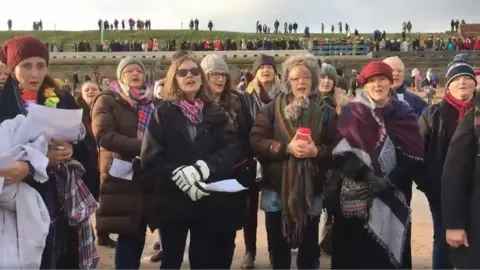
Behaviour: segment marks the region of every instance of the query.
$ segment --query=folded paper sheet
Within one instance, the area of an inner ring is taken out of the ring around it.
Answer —
[[[127,180],[132,180],[133,178],[133,163],[115,158],[114,159],[110,168],[109,173],[111,176],[122,179]]]
[[[73,142],[78,141],[84,138],[86,131],[82,121],[82,117],[83,109],[71,110],[51,108],[35,104],[30,104],[28,110],[27,121],[36,128],[41,130],[41,132],[48,140],[53,139]]]
[[[224,180],[207,184],[205,189],[208,191],[215,192],[222,192],[233,193],[248,189],[243,186],[235,179],[226,179],[228,180]]]

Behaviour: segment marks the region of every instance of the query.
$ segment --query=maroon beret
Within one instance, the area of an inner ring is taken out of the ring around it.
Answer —
[[[368,79],[374,76],[384,76],[392,82],[393,82],[393,72],[391,67],[387,64],[381,61],[372,61],[364,67],[360,74],[358,78],[358,83],[362,86],[366,83]]]

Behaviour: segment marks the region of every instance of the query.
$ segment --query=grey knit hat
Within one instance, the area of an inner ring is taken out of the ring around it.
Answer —
[[[283,63],[282,68],[282,82],[284,89],[290,93],[291,91],[289,79],[289,74],[292,68],[298,65],[302,65],[306,67],[311,73],[312,77],[312,91],[316,91],[318,89],[319,79],[318,75],[320,70],[317,59],[316,57],[310,54],[305,54],[301,55],[295,55],[290,57]]]
[[[333,80],[335,85],[336,85],[338,80],[338,76],[335,68],[333,65],[325,63],[323,63],[321,68],[320,71],[320,77],[326,76],[332,79]]]
[[[200,64],[205,74],[207,74],[213,71],[223,71],[229,74],[229,68],[227,64],[223,58],[221,56],[213,54],[211,54],[204,57]]]
[[[144,73],[145,73],[145,67],[141,60],[134,57],[128,56],[121,60],[117,68],[117,78],[120,82],[121,80],[121,74],[124,69],[129,65],[136,64],[140,66]]]

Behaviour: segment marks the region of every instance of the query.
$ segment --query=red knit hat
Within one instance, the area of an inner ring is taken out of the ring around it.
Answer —
[[[480,76],[480,68],[474,68],[474,74],[478,76],[479,74]]]
[[[387,64],[381,61],[372,61],[364,67],[360,74],[358,78],[358,83],[362,86],[366,83],[369,78],[380,75],[380,76],[384,76],[388,79],[393,82],[393,72],[391,67]]]
[[[5,43],[3,48],[5,56],[6,63],[10,72],[12,72],[19,63],[24,60],[33,57],[39,57],[44,59],[48,66],[49,58],[49,54],[47,46],[43,42],[36,38],[28,36],[23,36],[25,37],[20,37],[9,40]]]

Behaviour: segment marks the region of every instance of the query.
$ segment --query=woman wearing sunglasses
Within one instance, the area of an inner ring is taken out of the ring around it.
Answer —
[[[237,159],[239,148],[236,131],[225,113],[207,97],[207,78],[193,56],[185,55],[173,61],[167,73],[162,98],[152,115],[143,141],[141,155],[142,179],[154,184],[155,201],[150,221],[154,228],[162,232],[163,257],[160,269],[181,269],[187,234],[190,233],[189,255],[190,267],[194,269],[211,269],[216,267],[210,255],[212,251],[208,248],[209,238],[216,235],[215,229],[210,226],[211,212],[208,208],[215,207],[221,208],[223,205],[212,206],[206,199],[210,194],[206,189],[207,184],[228,178]]]

